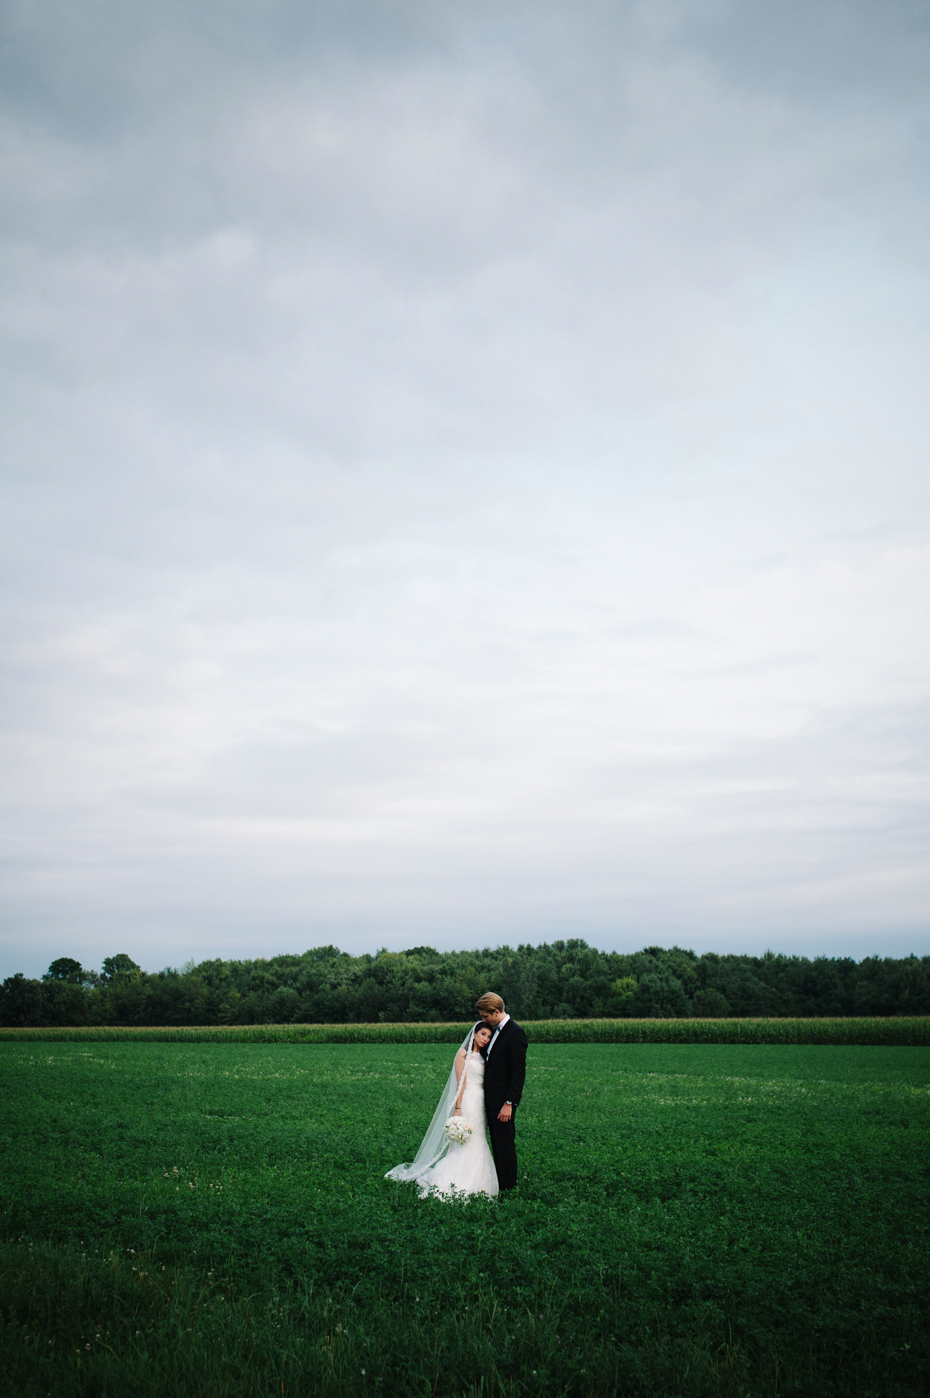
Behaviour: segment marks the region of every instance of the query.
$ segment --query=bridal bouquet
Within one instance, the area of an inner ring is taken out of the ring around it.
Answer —
[[[444,1128],[447,1138],[454,1143],[464,1144],[472,1134],[474,1129],[471,1123],[461,1117],[452,1116],[446,1123]]]

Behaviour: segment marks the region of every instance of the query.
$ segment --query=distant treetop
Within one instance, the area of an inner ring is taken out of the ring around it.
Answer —
[[[468,1018],[479,995],[490,988],[502,996],[510,1013],[522,1019],[609,1018],[845,1017],[930,1014],[930,957],[867,958],[858,963],[851,958],[728,955],[654,946],[632,953],[600,951],[579,938],[539,945],[445,952],[426,945],[353,957],[332,945],[256,960],[212,960],[148,974],[125,952],[106,957],[99,975],[68,956],[55,959],[41,981],[14,974],[0,986],[0,1024],[11,1026],[103,1024],[124,1025],[221,1025],[287,1023],[451,1022]]]

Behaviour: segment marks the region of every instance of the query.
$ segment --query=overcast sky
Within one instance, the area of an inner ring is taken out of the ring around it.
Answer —
[[[930,7],[900,0],[492,3],[413,0],[9,0],[2,33],[3,323],[3,938],[0,973],[39,973],[60,954],[92,966],[122,950],[150,969],[209,956],[266,956],[332,942],[354,952],[429,943],[442,949],[580,936],[597,945],[862,955],[930,953],[928,865],[930,148]]]

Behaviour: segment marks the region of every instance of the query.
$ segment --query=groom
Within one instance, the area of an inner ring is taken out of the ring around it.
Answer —
[[[485,1105],[492,1149],[501,1192],[512,1189],[517,1185],[517,1160],[515,1144],[515,1114],[525,1081],[527,1044],[527,1037],[523,1029],[505,1013],[504,1002],[499,995],[488,991],[476,1001],[476,1008],[484,1024],[494,1032],[486,1053],[484,1080]]]

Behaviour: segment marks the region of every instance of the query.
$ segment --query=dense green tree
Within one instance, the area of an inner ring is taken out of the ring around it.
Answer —
[[[127,954],[118,954],[114,956],[105,958],[103,962],[101,978],[104,984],[111,984],[123,977],[127,977],[142,970]]]
[[[62,982],[77,985],[84,985],[87,978],[87,974],[79,961],[69,957],[65,957],[54,960],[42,978],[46,982]]]
[[[644,1018],[685,1018],[690,1012],[689,1002],[681,981],[668,971],[661,970],[644,974],[638,983],[632,999],[631,1012],[633,1016]]]
[[[725,996],[718,990],[712,987],[698,989],[693,998],[693,1011],[696,1016],[710,1018],[720,1018],[729,1017],[731,1013],[731,1007]]]
[[[16,973],[2,982],[2,1024],[17,1027],[24,1027],[37,1025],[49,1022],[46,1013],[48,1002],[46,988],[41,981],[26,979],[22,973]]]
[[[88,998],[82,985],[62,980],[34,980],[25,978],[20,972],[5,980],[0,988],[0,1023],[14,1027],[76,1025],[87,1022]]]
[[[497,989],[515,1016],[525,1019],[565,1017],[803,1016],[930,1014],[930,957],[851,959],[724,955],[653,946],[631,953],[601,952],[578,938],[544,944],[442,953],[426,945],[353,957],[330,945],[267,959],[225,961],[217,959],[147,974],[125,953],[106,958],[99,976],[68,956],[56,959],[40,981],[12,975],[0,987],[0,1023],[7,1025],[112,1024],[140,1025],[239,1024],[279,1022],[385,1022],[462,1020],[468,1016],[480,992]]]

